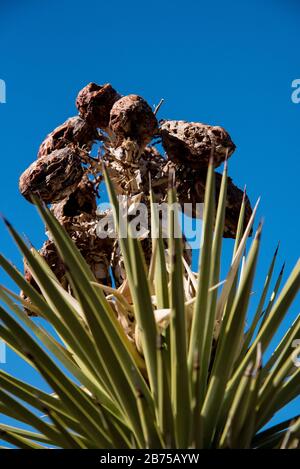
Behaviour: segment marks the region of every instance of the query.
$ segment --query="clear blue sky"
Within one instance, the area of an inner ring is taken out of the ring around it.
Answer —
[[[230,175],[241,188],[246,184],[252,202],[262,195],[259,214],[265,221],[261,254],[254,291],[257,296],[277,241],[281,240],[279,264],[286,260],[288,274],[299,256],[299,160],[300,156],[299,141],[300,106],[291,102],[291,82],[300,76],[299,43],[300,4],[295,0],[233,0],[208,2],[203,0],[181,1],[175,0],[143,2],[134,0],[107,2],[99,0],[46,0],[42,2],[35,0],[0,0],[0,79],[5,80],[7,87],[7,104],[0,104],[0,147],[2,164],[0,174],[0,209],[20,231],[25,233],[37,247],[44,241],[43,227],[36,215],[34,208],[18,195],[18,176],[35,159],[38,146],[46,134],[68,117],[77,114],[74,101],[78,91],[89,82],[110,83],[123,94],[132,93],[141,94],[152,104],[157,104],[161,97],[166,99],[159,116],[167,118],[191,120],[222,125],[228,130],[238,148],[230,161]],[[37,382],[36,378],[29,368],[21,366],[21,361],[8,351],[8,361],[4,369],[21,377]],[[0,226],[1,251],[17,265],[21,265],[20,257],[4,228]],[[294,414],[300,403],[299,399],[275,420]],[[285,328],[299,311],[299,300],[284,324]],[[226,261],[233,242],[226,240],[224,254]],[[0,273],[0,281],[9,284],[8,280]]]

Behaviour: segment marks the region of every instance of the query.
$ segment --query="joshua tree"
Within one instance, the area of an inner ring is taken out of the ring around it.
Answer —
[[[143,98],[135,95],[121,96],[108,84],[101,86],[91,83],[81,90],[76,100],[79,116],[72,117],[48,135],[40,147],[37,159],[20,177],[20,192],[31,202],[35,203],[46,226],[47,240],[39,252],[29,247],[9,223],[5,222],[25,259],[25,276],[0,254],[0,264],[22,291],[21,296],[0,285],[0,298],[7,308],[0,306],[0,337],[44,378],[51,390],[47,392],[0,370],[0,412],[22,423],[16,426],[0,424],[0,437],[17,447],[26,448],[238,448],[294,448],[300,445],[300,415],[271,427],[270,422],[275,413],[299,395],[300,369],[297,365],[300,348],[292,348],[300,333],[300,315],[291,325],[270,357],[265,355],[300,288],[300,262],[295,266],[281,290],[283,267],[272,287],[277,248],[270,265],[253,314],[247,314],[261,239],[262,225],[258,226],[246,256],[245,249],[252,232],[257,205],[252,210],[246,194],[236,187],[227,175],[227,161],[236,148],[227,132],[221,127],[183,121],[157,120],[158,107],[153,111]],[[198,217],[197,203],[204,203],[202,236],[198,272],[192,272],[188,245],[174,234],[178,223],[178,205],[191,204],[190,216]],[[126,222],[119,208],[126,198],[130,210],[139,200],[151,209],[151,236],[138,240],[129,228],[127,237],[122,236]],[[226,278],[220,278],[222,237],[234,238],[232,261]],[[113,212],[100,212],[97,208],[98,189],[104,178]],[[168,212],[168,239],[163,238],[163,226],[152,202],[166,203]],[[117,238],[99,236],[98,224],[112,215]],[[46,330],[36,322],[36,314],[53,326]],[[224,162],[222,175],[214,170]],[[93,143],[97,143],[98,155],[93,154]],[[32,430],[24,430],[23,423],[31,426]]]
[[[67,231],[85,258],[100,282],[111,285],[110,266],[114,283],[120,286],[126,277],[118,243],[114,243],[108,237],[104,242],[97,237],[96,228],[101,213],[96,211],[97,190],[102,178],[102,164],[106,165],[117,194],[126,196],[128,204],[142,202],[149,205],[151,185],[155,202],[161,203],[167,199],[168,180],[171,172],[176,183],[178,201],[181,205],[192,204],[192,216],[196,216],[197,203],[204,203],[205,184],[209,159],[213,156],[214,168],[219,166],[235,151],[235,146],[227,132],[222,127],[183,121],[157,120],[156,113],[142,97],[135,95],[121,96],[109,83],[101,86],[91,83],[80,91],[76,100],[79,116],[71,118],[51,132],[41,144],[36,160],[20,177],[20,191],[29,201],[35,193],[44,203],[51,203],[53,213]],[[228,179],[224,237],[235,237],[243,192]],[[40,252],[53,269],[63,278],[62,266],[59,258],[55,259],[55,246],[47,240]],[[142,241],[147,262],[151,258],[151,243],[149,239]],[[245,225],[249,220],[252,212],[248,198],[245,196]],[[97,159],[90,155],[93,144],[101,142]],[[217,193],[220,192],[221,174],[215,173]],[[162,143],[165,153],[161,156],[156,145]],[[190,262],[190,252],[186,248],[186,259]],[[26,265],[26,277],[31,278]]]

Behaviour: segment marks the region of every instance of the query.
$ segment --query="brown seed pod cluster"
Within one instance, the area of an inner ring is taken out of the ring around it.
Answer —
[[[62,224],[90,267],[96,278],[100,283],[107,285],[111,284],[109,269],[110,259],[113,241],[109,238],[101,239],[97,236],[97,220],[94,216],[87,213],[83,213],[74,217],[57,217],[58,221]]]
[[[51,154],[52,152],[66,147],[66,145],[73,144],[87,151],[90,151],[94,141],[97,137],[97,132],[85,121],[78,116],[70,118],[51,132],[42,143],[40,146],[37,157],[39,158]]]
[[[65,271],[65,267],[61,259],[58,254],[55,244],[51,240],[46,240],[43,245],[39,252],[41,256],[46,262],[61,284],[64,284]],[[26,260],[24,260],[24,276],[26,281],[40,293],[40,289],[33,276],[29,266]],[[30,303],[26,309],[28,315],[36,315],[30,310]],[[22,299],[27,299],[25,294],[22,290],[21,295]]]
[[[29,201],[34,194],[51,206],[52,212],[68,233],[90,266],[97,280],[107,285],[111,284],[111,270],[117,286],[126,280],[122,256],[117,241],[109,237],[103,239],[98,236],[97,225],[103,214],[97,213],[97,201],[98,187],[102,180],[102,165],[105,164],[114,183],[117,194],[128,197],[127,203],[131,206],[138,200],[149,206],[149,195],[151,187],[155,203],[166,201],[170,171],[174,175],[179,203],[192,203],[192,216],[198,216],[195,210],[196,203],[204,203],[205,185],[208,165],[211,155],[216,168],[233,154],[235,146],[229,135],[222,127],[177,120],[167,120],[157,121],[156,112],[142,97],[134,94],[122,96],[109,84],[101,85],[90,83],[79,92],[75,102],[80,116],[71,117],[51,132],[41,144],[36,161],[22,174],[19,185],[21,194]],[[249,200],[229,177],[224,237],[235,237],[241,203],[245,196],[247,223],[252,212]],[[66,268],[58,256],[50,234],[40,252],[61,283],[66,281]],[[151,242],[145,238],[142,242],[146,260],[150,262]],[[35,284],[29,268],[26,264],[25,275],[30,284]],[[216,196],[220,191],[221,175],[216,173]],[[156,147],[157,139],[161,141],[165,154],[160,154]],[[93,143],[99,144],[97,157],[92,156]],[[186,259],[190,262],[190,252],[185,248]]]
[[[94,83],[90,83],[80,91],[76,100],[76,105],[80,115],[86,122],[94,128],[100,128],[105,130],[108,128],[110,116],[110,111],[115,103],[121,96],[114,90],[110,84],[100,85]]]
[[[41,157],[29,166],[29,167],[22,175],[19,182],[19,188],[21,193],[27,200],[31,201],[32,195],[36,195],[46,203],[57,202],[69,195],[77,186],[83,175],[80,156],[71,147],[67,147],[53,151],[51,154]]]
[[[112,249],[113,240],[109,238],[101,239],[97,236],[97,224],[98,222],[96,214],[97,205],[96,200],[96,191],[93,183],[85,176],[78,185],[74,192],[57,204],[53,204],[51,208],[53,213],[60,223],[66,230],[85,259],[91,268],[97,280],[103,284],[110,285],[111,281],[109,271],[109,266]]]
[[[113,132],[116,138],[116,144],[121,145],[124,140],[128,139],[137,143],[138,146],[142,149],[151,141],[157,129],[158,125],[157,120],[151,108],[145,100],[139,96],[135,95],[127,95],[115,102],[110,112],[110,128]]]
[[[192,216],[196,218],[196,204],[200,204],[204,203],[207,170],[201,172],[188,169],[184,171],[182,168],[174,170],[178,199],[181,204],[192,204]],[[225,223],[223,237],[228,238],[235,238],[237,229],[237,224],[239,216],[241,205],[244,197],[245,203],[245,208],[244,223],[245,227],[250,219],[252,212],[251,205],[248,196],[240,189],[235,185],[230,177],[227,178],[227,197],[225,215]],[[222,174],[215,172],[215,187],[216,191],[215,196],[217,202],[221,186]],[[171,167],[174,167],[173,162]]]
[[[194,169],[202,169],[207,167],[213,150],[214,163],[216,167],[223,163],[225,159],[230,157],[235,150],[235,146],[227,132],[222,127],[209,125],[198,123],[173,120],[166,120],[161,122],[160,131],[163,146],[169,157],[172,161],[185,165]]]
[[[85,175],[80,181],[75,190],[60,202],[52,205],[52,209],[57,219],[61,220],[68,219],[78,216],[84,213],[95,217],[96,215],[97,203],[96,198],[97,194],[93,182]]]

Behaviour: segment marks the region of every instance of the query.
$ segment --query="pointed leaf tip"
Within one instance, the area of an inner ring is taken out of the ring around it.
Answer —
[[[279,276],[280,275],[282,275],[284,271],[286,263],[285,260],[281,268]]]
[[[7,227],[8,228],[12,228],[12,225],[4,215],[0,212],[0,217],[4,223]]]

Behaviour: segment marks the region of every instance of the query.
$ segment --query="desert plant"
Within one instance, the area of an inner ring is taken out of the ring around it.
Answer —
[[[17,420],[16,426],[1,425],[1,438],[19,448],[189,448],[257,448],[300,447],[299,414],[288,421],[264,429],[275,413],[297,396],[300,384],[300,368],[295,366],[294,359],[298,351],[291,348],[292,341],[300,335],[300,315],[294,322],[268,360],[263,360],[267,349],[288,311],[300,287],[300,262],[296,265],[280,292],[281,273],[268,302],[267,297],[272,278],[277,251],[270,265],[255,314],[250,325],[246,328],[246,319],[261,239],[262,225],[258,226],[246,258],[243,254],[252,229],[257,205],[244,231],[245,197],[242,202],[231,266],[225,280],[220,280],[221,249],[226,205],[227,164],[224,169],[217,204],[215,204],[215,178],[212,160],[208,169],[205,196],[203,228],[198,273],[193,273],[183,256],[182,240],[174,235],[178,215],[175,208],[176,191],[169,187],[169,236],[167,253],[161,237],[154,237],[153,232],[161,233],[156,212],[152,210],[152,255],[150,265],[146,264],[140,241],[129,235],[119,240],[127,276],[126,284],[118,289],[98,283],[84,258],[50,210],[35,199],[38,210],[50,233],[66,271],[70,290],[64,289],[42,256],[29,247],[6,220],[8,228],[25,258],[38,289],[24,279],[23,275],[1,255],[0,264],[23,292],[26,299],[1,286],[0,297],[8,308],[0,307],[0,337],[25,361],[37,370],[54,392],[47,393],[0,370],[0,412]],[[114,210],[116,228],[120,230],[124,221],[119,215],[117,199],[109,176],[105,173],[107,187]],[[53,328],[53,333],[41,327],[24,311],[23,306],[46,320]],[[23,423],[32,426],[32,431],[22,429]]]
[[[140,96],[133,94],[122,96],[109,84],[100,85],[90,82],[79,93],[75,101],[79,115],[70,118],[50,132],[40,145],[36,160],[24,171],[19,180],[19,188],[22,195],[30,202],[33,194],[50,206],[52,212],[71,237],[87,262],[99,283],[120,286],[127,280],[119,242],[107,237],[99,237],[97,231],[99,219],[107,219],[107,213],[97,206],[98,189],[103,179],[102,166],[106,165],[118,196],[132,210],[140,202],[149,213],[150,184],[153,192],[152,196],[154,203],[164,203],[167,197],[168,180],[171,173],[175,179],[178,201],[186,210],[189,204],[189,215],[199,218],[204,200],[207,169],[210,155],[214,155],[214,168],[218,167],[233,154],[236,147],[227,131],[223,127],[196,122],[188,122],[180,120],[157,120],[157,113],[163,101],[154,109]],[[240,206],[244,196],[244,217],[246,226],[250,218],[252,211],[249,199],[228,177],[223,237],[236,238]],[[67,284],[64,267],[58,256],[51,235],[47,230],[48,239],[39,251],[63,285]],[[151,255],[151,241],[148,236],[142,244],[146,262],[149,266]],[[215,171],[216,195],[220,192],[222,175]],[[191,250],[185,242],[183,251],[186,261],[191,264]],[[35,286],[30,269],[25,261],[25,278]]]

